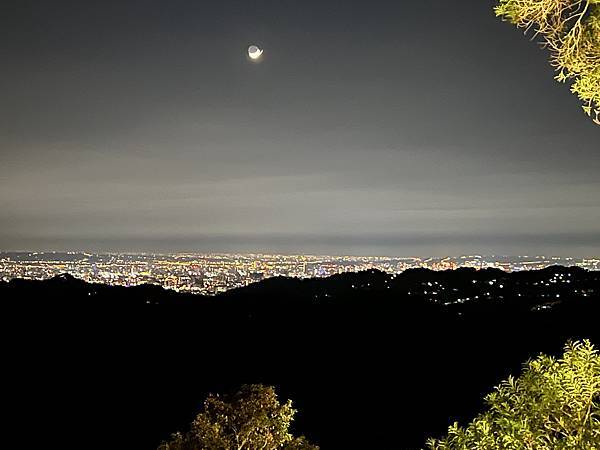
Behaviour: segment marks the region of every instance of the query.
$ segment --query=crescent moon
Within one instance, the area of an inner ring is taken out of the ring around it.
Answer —
[[[263,50],[259,48],[256,46],[253,45],[248,48],[248,56],[253,60],[257,60],[263,54]]]

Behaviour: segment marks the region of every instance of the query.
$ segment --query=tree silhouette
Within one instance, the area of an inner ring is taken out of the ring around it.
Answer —
[[[315,450],[319,448],[311,444],[303,437],[295,437],[290,433],[289,428],[296,412],[293,408],[290,400],[283,404],[280,403],[273,387],[258,385],[243,385],[240,390],[232,395],[222,396],[210,394],[204,403],[202,411],[196,417],[187,433],[174,433],[169,441],[163,442],[158,450]]]

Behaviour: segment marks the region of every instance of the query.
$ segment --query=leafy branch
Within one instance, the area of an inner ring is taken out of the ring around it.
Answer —
[[[582,109],[596,124],[600,126],[600,0],[499,0],[500,4],[494,8],[497,16],[512,23],[526,32],[533,32],[533,38],[539,38],[543,46],[550,51],[550,62],[557,72],[555,79],[560,82],[571,82],[571,91],[583,102]]]

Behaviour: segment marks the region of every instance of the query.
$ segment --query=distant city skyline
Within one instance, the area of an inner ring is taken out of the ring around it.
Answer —
[[[547,53],[515,28],[493,16],[494,1],[421,0],[417,2],[338,0],[195,1],[105,0],[35,2],[7,0],[0,7],[2,69],[0,79],[0,250],[195,251],[413,255],[502,254],[553,254],[582,257],[600,255],[600,133],[566,86],[555,82]],[[264,50],[259,63],[248,60],[250,44]]]
[[[557,265],[576,266],[591,270],[600,270],[600,258],[588,259],[566,258],[547,256],[504,256],[464,255],[455,257],[433,258],[408,257],[311,255],[190,253],[172,254],[134,254],[116,253],[108,254],[45,252],[15,253],[0,252],[0,281],[9,281],[14,278],[47,279],[66,273],[89,282],[126,286],[151,283],[178,291],[206,294],[214,294],[241,287],[272,277],[282,276],[300,278],[324,277],[342,273],[377,269],[394,275],[412,268],[425,268],[435,270],[443,270],[467,267],[480,269],[495,268],[507,271],[517,271],[539,269]]]

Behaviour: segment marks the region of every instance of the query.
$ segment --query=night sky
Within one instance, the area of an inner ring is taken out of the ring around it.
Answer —
[[[493,0],[343,1],[198,1],[61,1],[2,1],[0,7],[0,250],[245,251],[384,255],[533,254],[580,256],[600,255],[600,130],[584,114],[568,87],[555,82],[545,52],[512,26],[493,17]],[[253,43],[265,49],[261,63],[248,62],[245,51]]]

